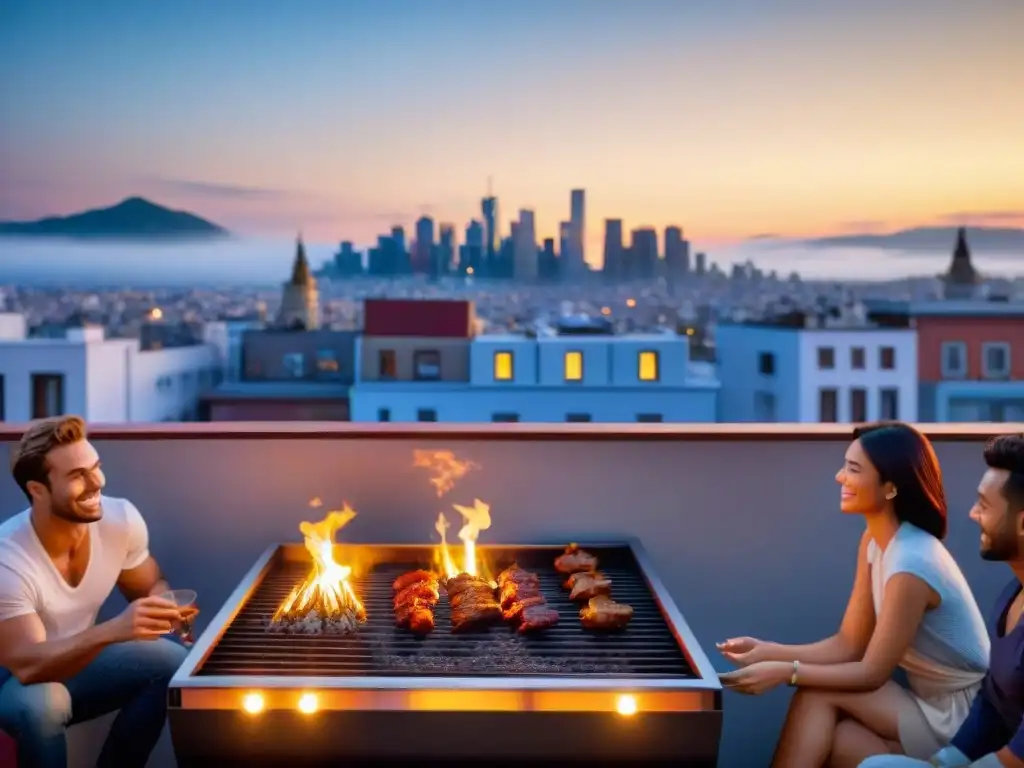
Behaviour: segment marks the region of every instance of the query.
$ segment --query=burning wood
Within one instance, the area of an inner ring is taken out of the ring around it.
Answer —
[[[295,587],[268,623],[268,631],[294,634],[348,634],[357,630],[366,620],[366,613],[349,580],[352,570],[350,566],[339,564],[334,557],[334,535],[357,515],[346,503],[342,510],[330,512],[325,519],[317,523],[304,522],[300,524],[305,546],[313,559],[313,568],[303,582]]]

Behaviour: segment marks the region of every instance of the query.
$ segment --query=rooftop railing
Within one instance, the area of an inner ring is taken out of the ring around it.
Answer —
[[[840,425],[525,425],[279,423],[209,423],[95,426],[90,434],[102,457],[109,495],[131,498],[149,523],[152,550],[175,586],[196,588],[204,611],[196,629],[201,630],[270,543],[300,540],[298,525],[348,501],[360,514],[342,533],[345,540],[372,543],[418,543],[434,541],[437,513],[478,498],[491,505],[493,526],[481,535],[481,543],[533,543],[640,538],[660,577],[715,667],[722,672],[730,666],[715,653],[714,642],[731,636],[750,635],[789,643],[821,639],[837,629],[851,585],[862,520],[840,514],[836,477],[851,429]],[[1024,425],[921,425],[934,442],[943,468],[950,508],[949,548],[963,569],[984,612],[1011,575],[1004,567],[979,560],[977,529],[967,517],[983,467],[981,445],[991,435],[1024,430]],[[754,699],[725,692],[722,766],[767,765],[791,693],[787,690]],[[440,499],[425,470],[412,466],[415,449],[449,450],[477,465]],[[26,501],[7,473],[0,480],[0,519],[25,507]],[[0,440],[13,444],[22,430],[16,425],[0,425]],[[323,508],[309,509],[313,497],[323,500]]]

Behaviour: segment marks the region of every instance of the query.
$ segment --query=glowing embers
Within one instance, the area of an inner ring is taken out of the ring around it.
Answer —
[[[313,566],[305,580],[294,588],[278,609],[268,624],[269,631],[296,634],[348,634],[356,631],[366,620],[366,612],[351,583],[352,567],[337,562],[334,556],[334,535],[355,517],[356,513],[346,503],[341,511],[332,511],[319,523],[304,522],[300,524],[305,546],[312,558]],[[319,506],[319,500],[314,500],[313,507]]]

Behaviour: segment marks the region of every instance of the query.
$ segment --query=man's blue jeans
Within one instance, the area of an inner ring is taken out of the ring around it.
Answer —
[[[166,717],[168,684],[188,653],[184,647],[166,638],[149,642],[129,642],[108,646],[81,672],[65,682],[24,685],[4,670],[0,670],[0,727],[17,740],[20,763],[40,768],[67,768],[66,727],[119,709],[96,767],[143,768],[160,736]]]

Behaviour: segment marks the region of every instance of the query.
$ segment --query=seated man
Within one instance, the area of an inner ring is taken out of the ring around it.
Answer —
[[[105,483],[96,449],[87,441],[84,421],[73,415],[37,422],[25,432],[12,457],[12,474],[32,506],[0,525],[0,727],[16,738],[21,764],[47,768],[67,765],[65,727],[119,709],[97,765],[143,768],[159,737],[166,718],[166,687],[188,652],[180,645],[164,638],[183,617],[175,604],[158,596],[169,589],[148,549],[148,530],[137,509],[127,500],[100,495]],[[118,618],[96,625],[96,615],[116,584],[131,603]]]
[[[1024,434],[993,439],[985,448],[985,458],[988,468],[979,486],[977,499],[970,514],[981,530],[981,555],[985,560],[1006,562],[1016,575],[998,598],[989,623],[991,646],[990,669],[967,717],[948,746],[940,750],[927,762],[900,756],[874,756],[860,763],[860,768],[895,768],[915,766],[940,766],[944,768],[1024,768],[1024,624],[1021,620],[1024,601]]]

